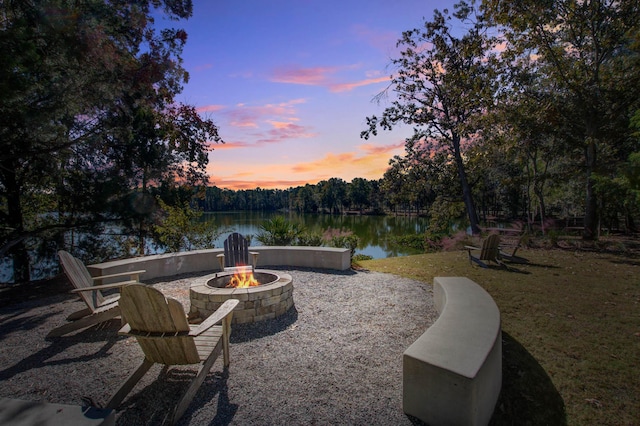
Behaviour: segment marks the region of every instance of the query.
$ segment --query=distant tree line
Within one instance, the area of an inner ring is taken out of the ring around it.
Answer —
[[[349,213],[380,214],[385,212],[384,199],[380,193],[380,180],[368,180],[361,178],[355,178],[349,183],[339,178],[333,178],[313,184],[285,189],[269,189],[237,190],[223,189],[216,187],[208,187],[204,189],[204,197],[196,201],[197,207],[206,212],[243,210],[266,211],[286,210],[301,213],[319,213],[340,214]],[[411,211],[415,206],[406,204],[400,207],[407,212]]]

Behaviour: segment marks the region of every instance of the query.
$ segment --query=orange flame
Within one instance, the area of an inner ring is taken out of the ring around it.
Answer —
[[[243,271],[238,273],[237,273],[231,278],[229,282],[226,286],[228,288],[246,288],[259,285],[259,283],[254,277],[252,272]]]

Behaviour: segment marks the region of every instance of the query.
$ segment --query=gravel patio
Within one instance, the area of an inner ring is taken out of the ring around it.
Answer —
[[[192,425],[271,425],[290,424],[409,425],[421,423],[402,412],[402,352],[437,319],[432,300],[431,285],[377,272],[279,269],[293,276],[295,307],[276,319],[254,324],[234,326],[231,337],[231,366],[228,374],[222,373],[222,360],[218,359],[180,423]],[[63,291],[12,301],[3,300],[0,310],[0,339],[3,349],[0,354],[0,397],[80,405],[85,401],[104,403],[141,361],[143,355],[135,340],[117,336],[120,321],[116,320],[59,338],[46,340],[45,336],[50,329],[62,323],[68,314],[82,307],[81,302],[64,291],[70,287],[63,286]],[[155,365],[117,409],[117,425],[161,425],[195,373],[197,366],[178,367],[167,370]],[[155,280],[149,283],[182,302],[187,312],[189,307],[189,284],[195,275]]]

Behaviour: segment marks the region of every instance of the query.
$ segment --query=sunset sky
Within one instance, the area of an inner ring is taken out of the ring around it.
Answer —
[[[360,132],[365,129],[366,117],[382,112],[389,102],[375,103],[372,98],[387,87],[393,70],[390,66],[391,58],[398,58],[396,43],[402,32],[421,26],[424,18],[431,20],[435,9],[453,8],[454,1],[392,0],[195,0],[193,18],[172,25],[186,29],[189,37],[183,53],[184,67],[190,72],[190,80],[177,100],[195,106],[204,117],[211,118],[219,127],[225,145],[214,145],[208,169],[212,185],[228,189],[289,188],[337,177],[349,182],[354,178],[378,179],[383,176],[390,158],[403,152],[404,139],[411,134],[411,126],[402,126],[391,132],[382,132],[368,140],[360,139]]]

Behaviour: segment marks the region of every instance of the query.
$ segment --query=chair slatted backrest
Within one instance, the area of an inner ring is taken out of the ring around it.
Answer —
[[[484,241],[482,247],[480,255],[480,260],[489,261],[496,261],[498,257],[499,253],[500,236],[497,234],[492,234],[487,237]]]
[[[69,253],[61,249],[58,253],[64,272],[73,286],[78,289],[89,287],[94,285],[93,279],[83,262]],[[95,291],[89,291],[79,292],[79,295],[93,312],[94,311],[103,304],[105,299],[101,292],[97,290]]]
[[[170,297],[166,297],[158,290],[152,287],[141,284],[133,284],[122,287],[119,305],[122,313],[131,329],[130,334],[135,335],[147,359],[153,362],[169,365],[195,364],[201,361],[193,338],[187,335],[190,329],[183,307],[180,302]]]
[[[249,254],[248,243],[245,237],[234,231],[224,242],[225,267],[231,267],[249,265]]]

